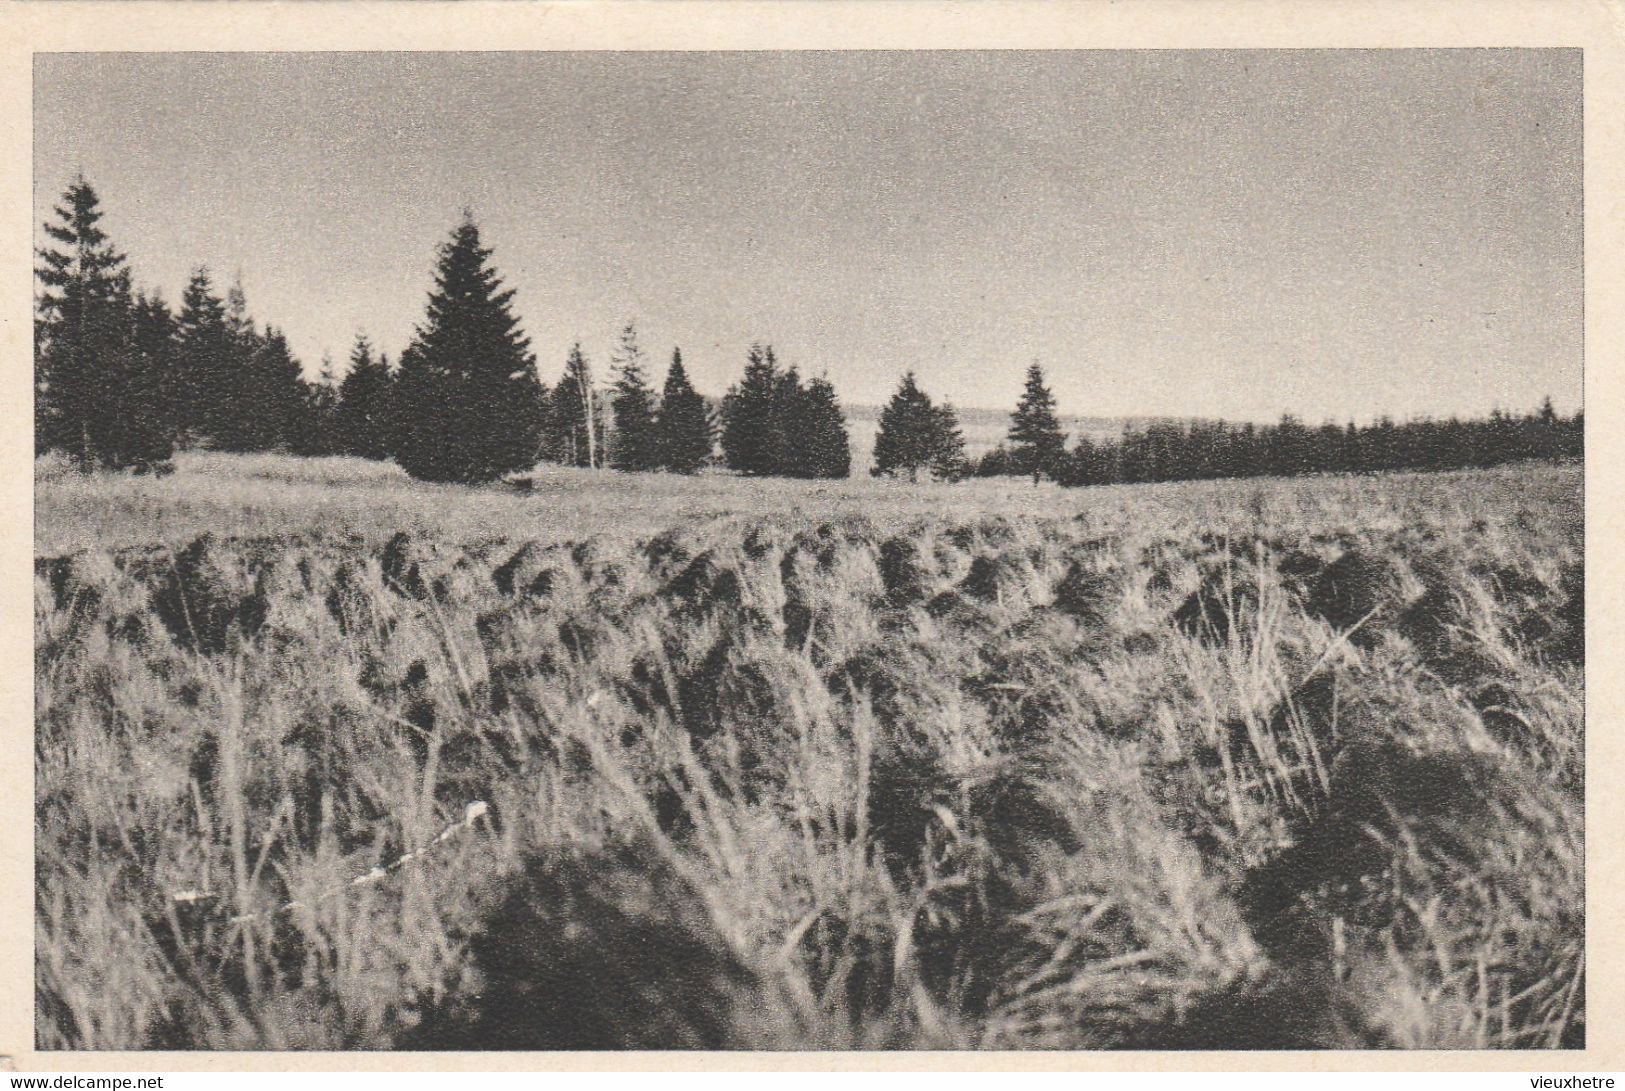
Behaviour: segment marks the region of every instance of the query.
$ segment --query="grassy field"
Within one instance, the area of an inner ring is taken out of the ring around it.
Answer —
[[[553,542],[603,535],[634,538],[656,534],[684,520],[742,515],[782,515],[816,521],[866,511],[885,521],[932,515],[1005,513],[1017,518],[1053,512],[1058,503],[1076,504],[1078,494],[1049,484],[1036,488],[1020,482],[987,479],[948,487],[862,478],[839,481],[750,480],[727,475],[629,475],[542,464],[524,493],[504,484],[475,489],[413,481],[392,464],[355,459],[189,453],[177,457],[178,472],[166,477],[82,476],[50,464],[36,478],[35,548],[41,556],[106,544],[110,532],[120,545],[166,544],[177,549],[199,535],[266,536],[307,531],[359,536],[379,546],[401,529],[459,543],[495,536]]]
[[[542,471],[530,492],[416,485],[390,467],[352,461],[191,455],[167,478],[76,477],[42,465],[36,475],[37,1044],[42,1048],[1568,1048],[1584,1044],[1582,479],[1577,468],[1061,490],[1018,482],[816,484]]]

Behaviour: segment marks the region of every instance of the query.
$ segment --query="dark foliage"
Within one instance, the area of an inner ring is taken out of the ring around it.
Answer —
[[[780,373],[771,346],[751,345],[744,375],[729,391],[724,403],[724,419],[721,440],[724,459],[728,468],[747,475],[773,475],[781,472],[786,460]]]
[[[289,439],[290,449],[296,454],[314,456],[343,453],[344,445],[338,422],[338,380],[330,357],[324,356],[318,381],[303,384],[297,420]]]
[[[1001,443],[984,453],[975,463],[973,471],[975,477],[984,477],[1011,476],[1018,473],[1009,449],[1005,444]]]
[[[207,269],[197,268],[188,284],[177,324],[178,351],[173,383],[176,431],[184,443],[237,451],[296,447],[304,392],[301,369],[280,332],[268,326],[262,334],[248,315],[242,285],[234,285],[224,302],[216,295]]]
[[[1009,438],[1010,455],[1015,472],[1035,476],[1059,477],[1062,473],[1065,457],[1065,442],[1056,413],[1055,398],[1046,385],[1042,368],[1036,361],[1027,370],[1023,394],[1013,415]]]
[[[610,464],[616,469],[630,471],[647,471],[659,468],[662,459],[656,425],[657,406],[645,372],[645,357],[638,344],[634,325],[629,321],[622,330],[614,358],[616,377],[611,402],[613,418]]]
[[[793,448],[790,464],[784,468],[788,476],[816,478],[847,478],[850,474],[850,454],[849,439],[843,414],[831,383],[821,375],[809,381],[793,400],[788,425],[797,441]]]
[[[172,389],[177,365],[175,316],[158,293],[146,294],[137,292],[133,311],[132,362],[125,378],[123,419],[117,425],[121,440],[113,445],[122,453],[108,460],[110,464],[128,464],[140,467],[167,460],[173,450],[175,429]]]
[[[680,351],[674,349],[655,423],[659,462],[664,469],[680,473],[693,473],[712,459],[715,440],[715,431],[709,407],[693,387],[684,368]]]
[[[269,326],[264,335],[255,337],[248,345],[249,355],[243,358],[232,401],[232,446],[239,450],[268,450],[292,445],[299,428],[304,399],[304,385],[301,366],[292,355],[282,331]]]
[[[234,363],[240,359],[240,336],[228,319],[225,304],[215,292],[209,271],[201,266],[194,271],[184,292],[177,324],[178,358],[176,390],[177,394],[178,436],[184,446],[218,444],[237,448],[235,423],[239,415],[234,402]]]
[[[968,468],[956,413],[949,404],[935,405],[919,387],[911,370],[904,377],[892,398],[881,414],[871,475],[895,476],[906,473],[911,481],[917,480],[922,470],[939,478],[956,479],[966,475]]]
[[[172,444],[164,420],[162,383],[168,360],[167,311],[157,299],[135,300],[125,260],[98,225],[103,216],[95,190],[81,176],[70,186],[43,230],[58,246],[39,249],[36,275],[43,287],[38,297],[35,337],[35,450],[60,449],[82,468],[143,466],[168,458]]]
[[[1400,425],[1385,417],[1367,426],[1325,424],[1311,430],[1289,415],[1276,426],[1234,425],[1220,421],[1162,422],[1126,429],[1119,441],[1096,443],[1082,437],[1069,456],[1060,479],[1064,484],[1083,485],[1310,474],[1483,468],[1532,459],[1562,460],[1583,458],[1583,414],[1565,419],[1556,414],[1548,399],[1538,411],[1519,418],[1497,410],[1484,420],[1414,420]]]
[[[425,321],[402,356],[397,386],[401,425],[396,458],[410,475],[427,480],[468,483],[488,482],[533,465],[539,448],[542,422],[541,388],[529,348],[511,308],[513,289],[503,289],[471,217],[465,217],[442,249]]]
[[[743,378],[729,392],[724,402],[722,444],[725,462],[730,469],[753,476],[782,476],[812,478],[841,478],[850,475],[849,439],[842,413],[832,385],[822,376],[804,384],[795,368],[779,369],[771,346],[752,345]]]
[[[590,364],[578,343],[571,348],[564,374],[547,399],[545,432],[543,453],[545,458],[567,465],[583,467],[603,467],[605,458],[603,408],[593,382]]]
[[[336,410],[339,439],[343,452],[373,459],[389,458],[393,444],[394,412],[394,382],[385,355],[375,352],[365,335],[358,335],[350,359],[350,367],[338,389]]]

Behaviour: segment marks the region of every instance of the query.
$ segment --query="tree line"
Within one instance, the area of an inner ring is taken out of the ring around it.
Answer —
[[[1223,422],[1160,422],[1126,430],[1119,440],[1094,443],[1083,436],[1056,473],[1062,483],[1079,485],[1335,473],[1480,469],[1531,459],[1576,460],[1583,458],[1583,412],[1562,418],[1547,398],[1536,411],[1520,416],[1496,410],[1486,419],[1420,419],[1397,423],[1387,416],[1367,425],[1325,423],[1312,428],[1289,414],[1273,425],[1228,425]]]
[[[39,250],[34,382],[36,451],[59,450],[82,468],[162,469],[175,449],[282,450],[305,455],[340,454],[397,461],[410,475],[427,480],[479,484],[549,461],[575,466],[692,473],[715,462],[745,474],[844,478],[851,468],[845,420],[831,383],[820,376],[804,382],[794,367],[780,367],[770,345],[752,345],[742,378],[715,409],[693,386],[676,348],[658,394],[633,323],[625,324],[612,357],[613,385],[603,391],[580,344],[572,346],[557,384],[545,385],[505,288],[469,215],[440,248],[423,320],[396,365],[359,334],[342,375],[325,358],[318,379],[307,382],[281,331],[254,323],[240,283],[221,296],[205,268],[193,272],[178,309],[134,286],[128,263],[99,226],[103,216],[94,188],[81,177],[72,182],[44,228],[50,243]]]
[[[1386,415],[1369,424],[1325,422],[1312,428],[1288,413],[1275,424],[1232,423],[1216,420],[1169,420],[1127,424],[1117,439],[1095,440],[1082,434],[1069,450],[1040,366],[1032,366],[1007,439],[981,457],[973,469],[977,476],[1029,475],[1075,486],[1334,473],[1481,469],[1527,460],[1580,460],[1584,454],[1584,411],[1565,417],[1556,412],[1549,397],[1534,411],[1520,416],[1497,409],[1484,419],[1415,419],[1399,423]]]
[[[148,468],[167,459],[174,446],[206,434],[214,446],[230,450],[255,450],[289,443],[302,427],[306,398],[300,371],[280,330],[259,327],[249,318],[240,286],[220,297],[204,270],[193,274],[176,313],[157,294],[136,290],[126,261],[98,225],[103,217],[94,190],[81,179],[71,185],[44,231],[54,244],[39,249],[35,363],[35,450],[58,449],[80,465]]]
[[[392,459],[415,478],[477,484],[529,469],[541,460],[579,467],[693,473],[712,464],[752,476],[845,478],[852,468],[847,424],[831,383],[779,363],[770,344],[752,344],[740,379],[714,406],[695,390],[676,347],[658,394],[633,322],[625,323],[611,357],[612,383],[602,389],[579,343],[571,348],[557,384],[544,384],[511,302],[471,216],[465,215],[439,251],[424,318],[395,364],[359,334],[341,378],[328,358],[315,381],[307,381],[281,330],[253,321],[240,282],[221,295],[206,269],[195,270],[175,311],[156,293],[136,289],[128,264],[98,225],[104,216],[93,187],[75,178],[43,227],[50,242],[39,250],[34,379],[36,451],[60,450],[79,466],[162,470],[177,446]],[[933,402],[908,372],[881,414],[872,474],[957,480],[970,476],[1016,475],[1080,485],[1311,473],[1483,467],[1522,459],[1582,457],[1583,417],[1562,418],[1547,403],[1524,417],[1495,412],[1488,419],[1307,426],[1290,416],[1267,426],[1210,421],[1160,422],[1126,427],[1118,440],[1067,442],[1041,365],[1030,365],[1006,441],[976,460],[969,459],[954,407]]]
[[[1313,474],[1485,468],[1526,460],[1577,460],[1583,458],[1584,412],[1561,417],[1548,397],[1536,411],[1520,416],[1497,409],[1486,419],[1419,419],[1397,423],[1387,415],[1368,425],[1324,423],[1312,429],[1290,414],[1273,425],[1171,420],[1126,425],[1119,439],[1098,441],[1082,434],[1069,450],[1041,365],[1031,365],[1006,439],[973,463],[966,459],[956,415],[950,405],[935,405],[919,387],[913,372],[906,374],[881,415],[872,474],[955,480],[973,474],[980,477],[1029,476],[1071,486]]]

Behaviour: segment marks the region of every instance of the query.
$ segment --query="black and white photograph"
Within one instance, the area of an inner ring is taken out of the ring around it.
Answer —
[[[1587,1049],[1584,49],[1544,47],[37,51],[32,54],[33,398],[33,1049],[41,1053],[631,1051],[1573,1051]]]

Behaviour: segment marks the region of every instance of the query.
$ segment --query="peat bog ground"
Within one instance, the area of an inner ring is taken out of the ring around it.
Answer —
[[[1580,469],[1531,465],[1484,472],[1054,490],[1019,482],[807,484],[556,471],[520,490],[416,486],[386,464],[194,455],[165,479],[36,473],[36,1044],[45,1049],[1106,1048],[1571,1047],[1583,1044],[1584,542]]]

